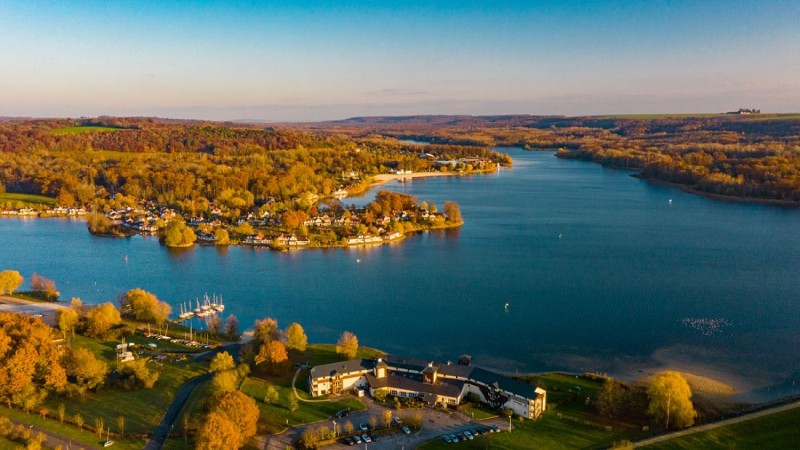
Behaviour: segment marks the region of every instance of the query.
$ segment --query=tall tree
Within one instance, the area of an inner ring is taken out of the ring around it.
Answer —
[[[235,315],[231,314],[226,318],[224,326],[224,333],[227,339],[234,340],[238,340],[238,333],[239,321]]]
[[[119,312],[112,303],[107,302],[103,304],[92,307],[86,314],[87,326],[87,334],[94,337],[101,337],[107,334],[111,328],[121,323],[121,317]]]
[[[285,372],[288,367],[288,354],[285,346],[281,341],[274,340],[261,343],[259,351],[255,358],[256,365],[262,365],[271,373],[277,375]]]
[[[257,430],[256,426],[259,418],[259,410],[254,399],[245,394],[240,391],[234,391],[225,393],[219,396],[214,410],[220,411],[224,414],[236,425],[242,440],[245,440],[255,435]]]
[[[94,389],[103,384],[108,368],[105,362],[97,358],[90,350],[83,348],[76,348],[69,351],[66,361],[66,365],[67,373],[70,377],[74,377],[79,384],[89,389]]]
[[[647,392],[649,399],[648,413],[657,421],[663,421],[667,430],[671,426],[678,428],[684,428],[692,425],[697,414],[691,401],[692,393],[687,381],[679,372],[666,371],[657,374],[648,382]]]
[[[336,352],[347,357],[347,358],[352,359],[356,356],[359,344],[358,340],[356,335],[349,331],[344,331],[340,336],[337,342],[336,347]]]
[[[24,279],[18,271],[10,270],[5,270],[0,273],[0,295],[7,294],[11,294],[19,288],[23,283]]]
[[[160,302],[155,295],[140,288],[135,288],[127,292],[119,298],[119,303],[123,314],[136,318],[138,320],[149,322],[164,323],[168,318],[172,308],[165,302]]]
[[[223,412],[215,410],[209,413],[205,418],[198,432],[195,444],[196,450],[222,450],[231,448],[238,449],[242,446],[242,437],[237,427]]]
[[[286,346],[289,349],[304,352],[307,346],[307,337],[302,326],[298,323],[294,322],[286,330],[286,337],[287,341]]]
[[[77,324],[79,320],[79,316],[77,312],[73,309],[68,309],[62,308],[57,311],[57,320],[58,326],[66,340],[68,333],[74,333],[74,329]]]
[[[52,280],[35,273],[31,277],[31,286],[32,290],[42,295],[46,300],[54,301],[58,299],[59,293],[56,288],[55,282]]]
[[[274,319],[268,317],[257,321],[254,323],[254,337],[257,341],[262,342],[279,339],[280,333],[277,321]]]

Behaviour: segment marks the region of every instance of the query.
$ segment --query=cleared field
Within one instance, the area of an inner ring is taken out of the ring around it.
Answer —
[[[69,134],[94,133],[92,132],[111,132],[120,130],[117,128],[98,126],[73,126],[71,127],[66,127],[52,130],[52,134],[60,135]]]
[[[4,207],[7,202],[11,202],[13,208],[19,202],[28,205],[36,205],[55,206],[56,203],[54,198],[32,194],[10,193],[0,193],[0,207]]]

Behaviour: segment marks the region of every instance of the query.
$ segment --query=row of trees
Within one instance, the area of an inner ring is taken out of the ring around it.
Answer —
[[[56,301],[60,294],[57,289],[54,281],[35,273],[32,274],[30,283],[33,293],[38,295],[47,300],[52,301]],[[0,295],[8,294],[12,294],[19,289],[25,281],[24,277],[17,271],[13,270],[5,270],[0,273]]]

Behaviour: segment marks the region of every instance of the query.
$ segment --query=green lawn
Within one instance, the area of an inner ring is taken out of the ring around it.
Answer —
[[[94,433],[85,429],[82,430],[75,426],[68,424],[61,424],[54,409],[47,419],[35,414],[26,414],[22,411],[14,409],[9,409],[0,405],[0,414],[25,424],[33,425],[42,428],[71,440],[76,444],[80,443],[97,447],[101,447],[101,443],[105,438],[100,438]],[[128,449],[139,449],[144,446],[145,440],[141,439],[129,439],[124,440],[118,440],[113,448]]]
[[[22,445],[4,438],[0,438],[0,450],[13,450],[24,449],[24,446]]]
[[[97,132],[109,132],[118,131],[118,128],[99,126],[72,126],[70,127],[65,127],[57,129],[51,131],[52,133],[57,135],[72,134],[77,134]]]
[[[677,449],[762,449],[767,450],[772,449],[779,450],[797,447],[800,442],[800,409],[794,409],[723,427],[674,439],[646,447],[648,449],[658,450]]]
[[[125,416],[125,433],[148,435],[157,425],[170,403],[176,390],[186,381],[205,372],[205,367],[195,363],[183,362],[161,364],[150,362],[147,366],[152,370],[157,370],[161,373],[153,389],[149,390],[144,389],[127,391],[102,387],[97,393],[88,393],[84,399],[49,396],[44,405],[52,411],[56,411],[60,402],[66,405],[67,417],[72,418],[77,412],[83,417],[87,426],[94,427],[95,419],[102,418],[106,426],[111,426],[112,432],[117,432],[117,417]],[[76,335],[72,340],[72,346],[86,348],[107,361],[113,370],[116,341],[103,341]]]
[[[293,413],[288,410],[288,398],[292,393],[291,388],[274,384],[267,381],[254,378],[248,378],[242,383],[241,391],[256,399],[261,415],[261,420],[259,428],[259,433],[273,434],[282,431],[287,425],[287,420],[289,425],[296,425],[316,422],[329,419],[339,410],[349,408],[354,411],[367,409],[360,400],[350,398],[338,401],[312,402],[298,402],[298,409]],[[277,404],[267,404],[263,401],[267,388],[271,383],[280,396]]]
[[[10,193],[6,192],[4,193],[0,193],[0,207],[5,207],[8,202],[11,202],[12,207],[16,207],[18,202],[22,203],[28,206],[34,205],[55,206],[56,203],[54,198],[41,195],[16,193]]]

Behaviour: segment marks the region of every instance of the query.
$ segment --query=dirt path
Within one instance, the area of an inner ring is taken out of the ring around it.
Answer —
[[[793,409],[800,407],[800,401],[784,405],[759,411],[734,418],[713,423],[690,428],[685,430],[675,432],[640,441],[634,443],[634,448],[639,448],[670,440],[676,438],[723,427],[729,425],[743,422],[769,415]]]

